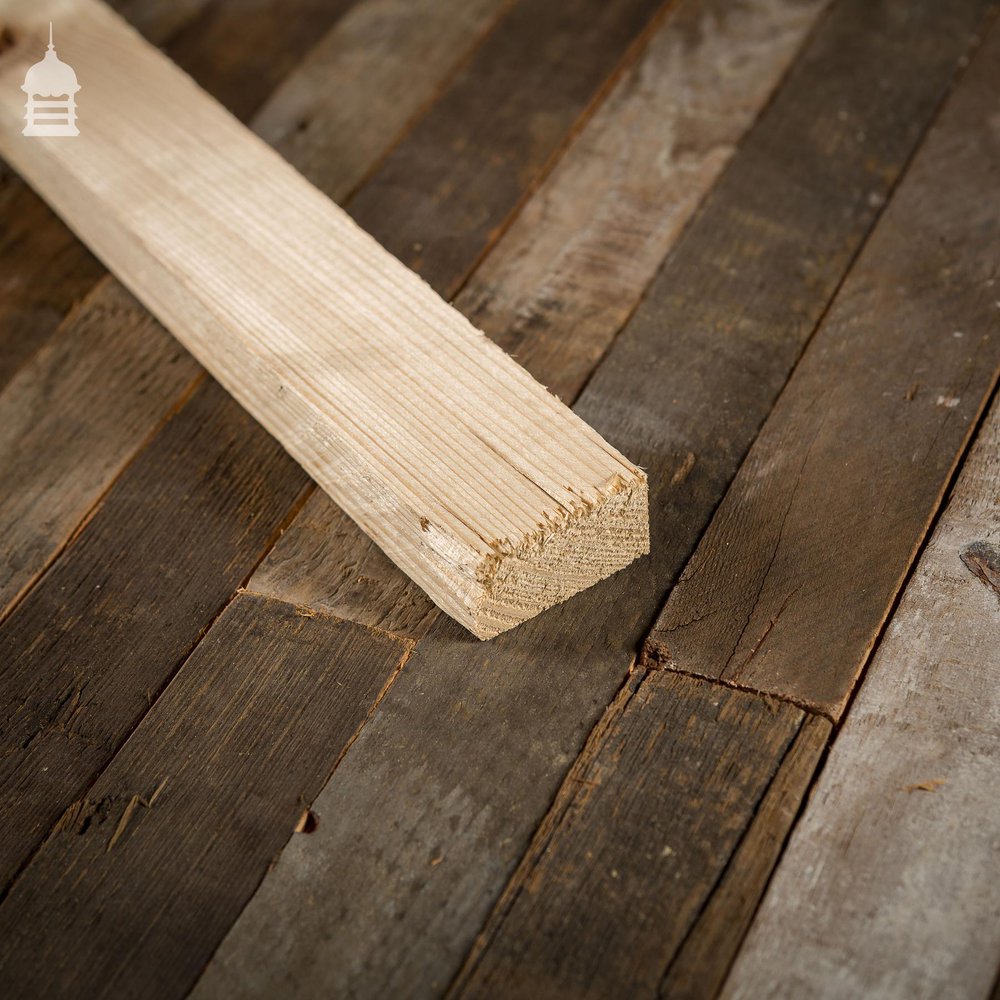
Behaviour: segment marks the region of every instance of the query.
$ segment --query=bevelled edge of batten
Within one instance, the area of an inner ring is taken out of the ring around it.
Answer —
[[[496,544],[479,566],[474,602],[454,616],[479,639],[489,639],[513,628],[603,580],[650,552],[647,477],[637,468],[629,475],[616,474],[597,500],[583,505],[523,538],[516,546]]]

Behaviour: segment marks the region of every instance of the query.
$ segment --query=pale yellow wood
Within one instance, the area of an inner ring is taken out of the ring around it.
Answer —
[[[649,550],[646,477],[392,256],[98,0],[9,0],[0,9],[17,42],[0,57],[0,150],[132,291],[438,605],[482,638],[494,636],[605,577]],[[19,89],[27,67],[42,57],[51,19],[60,58],[75,69],[81,88],[77,96],[78,137],[23,137],[24,94]]]

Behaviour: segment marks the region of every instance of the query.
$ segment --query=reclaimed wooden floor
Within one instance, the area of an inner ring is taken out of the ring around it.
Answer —
[[[1000,22],[990,0],[244,0],[119,0],[121,13],[650,475],[652,556],[510,633],[483,644],[439,614],[13,175],[0,164],[0,984],[3,997],[646,997],[988,998],[1000,989],[1000,144]]]

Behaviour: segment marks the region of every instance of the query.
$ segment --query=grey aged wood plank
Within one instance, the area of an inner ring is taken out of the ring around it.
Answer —
[[[45,342],[70,311],[74,303],[86,294],[103,273],[103,267],[50,210],[46,204],[4,163],[0,160],[0,275],[0,389],[10,380],[25,361]]]
[[[821,716],[807,715],[772,782],[758,805],[753,819],[706,904],[676,952],[659,987],[659,997],[681,1000],[716,996],[749,926],[812,780],[832,729],[830,722]]]
[[[79,524],[131,457],[193,385],[202,370],[186,351],[115,281],[107,276],[70,316],[59,330],[0,392],[0,466],[4,471],[0,494],[0,620],[57,556]]]
[[[366,0],[351,7],[274,91],[254,118],[255,131],[336,202],[344,201],[375,168],[394,142],[426,110],[513,0]]]
[[[873,533],[904,529],[905,519],[891,505],[931,518],[970,428],[935,398],[923,412],[908,410],[904,392],[891,392],[912,382],[914,368],[941,394],[954,378],[972,397],[964,421],[973,420],[993,383],[997,346],[984,335],[992,321],[980,297],[961,318],[972,346],[955,351],[952,328],[933,337],[918,317],[955,314],[950,297],[964,305],[969,289],[988,280],[995,266],[986,247],[995,244],[996,229],[978,198],[989,170],[987,152],[963,174],[968,137],[990,112],[996,56],[990,48],[977,53],[972,69],[923,146],[777,403],[699,550],[715,537],[715,559],[692,564],[684,576],[707,595],[747,586],[738,555],[773,523],[773,536],[790,540],[789,564],[801,572],[794,582],[827,584],[841,550],[867,539],[865,518],[878,522],[859,486],[889,467],[876,498],[889,512]],[[691,929],[682,907],[656,909],[673,894],[674,879],[658,874],[635,848],[632,830],[653,826],[670,809],[656,799],[644,767],[621,768],[601,786],[612,803],[648,802],[649,812],[621,815],[588,808],[564,817],[547,816],[544,855],[504,893],[525,887],[505,913],[501,901],[487,926],[488,941],[466,985],[468,992],[489,994],[503,975],[527,996],[533,979],[553,983],[551,993],[602,995],[618,980],[640,992],[662,976],[663,995],[709,995],[723,975],[788,828],[789,816],[777,820],[770,844],[758,849],[752,836],[734,858],[699,927]],[[769,467],[786,495],[803,498],[802,529],[796,537],[785,504],[747,489],[742,503],[753,506],[757,516],[726,522],[729,530],[712,535],[748,471]],[[809,670],[817,662],[831,672],[839,665],[836,629],[824,629],[829,611],[818,602],[813,621],[799,622],[796,666]],[[605,841],[633,846],[615,855],[615,868],[633,887],[626,895],[579,864],[558,867],[551,858],[574,857],[579,845]],[[883,313],[893,333],[880,337],[860,322],[837,324],[843,300],[857,301],[857,287],[871,310],[884,303],[885,288],[904,298],[911,295],[919,312]],[[926,230],[954,268],[943,301],[925,299],[903,277],[939,263],[918,235]],[[723,615],[699,619],[709,609],[688,605],[678,620],[694,621],[689,649],[696,662],[712,655]],[[970,177],[970,196],[965,203],[941,193],[956,175]],[[881,594],[865,580],[863,601],[879,601],[877,621],[886,614],[893,596]],[[897,578],[905,573],[916,537],[905,538],[892,569]],[[864,451],[874,426],[893,437],[884,453]],[[629,738],[624,718],[607,737],[612,746]],[[706,955],[724,926],[730,949]],[[874,419],[892,405],[906,416],[895,421]],[[850,633],[855,623],[839,615],[833,618],[840,633]],[[641,914],[657,913],[649,934],[642,934]],[[906,469],[890,463],[897,447],[905,455]],[[721,873],[711,868],[700,875],[712,885]],[[808,782],[808,764],[796,788],[800,796]],[[772,443],[768,433],[777,420],[783,430]],[[802,688],[778,689],[803,701]],[[589,965],[596,950],[607,956],[598,966]],[[669,661],[683,671],[688,663],[680,657]],[[683,934],[690,952],[677,954]],[[692,807],[700,817],[706,809],[704,800]],[[777,558],[763,570],[782,571]],[[807,499],[809,476],[817,477]],[[536,836],[531,852],[541,852]],[[813,995],[809,989],[787,995]]]
[[[658,604],[688,555],[876,215],[876,210],[926,128],[986,9],[984,3],[914,7],[847,0],[835,7],[669,257],[641,306],[587,385],[578,412],[649,469],[656,555],[482,649],[440,620],[424,638],[317,800],[319,836],[289,846],[225,941],[195,991],[197,995],[310,995],[318,991],[426,995],[445,989],[550,805],[573,758],[621,684]],[[321,898],[304,893],[319,878],[327,889]]]
[[[212,0],[201,5],[196,16],[187,19],[171,40],[166,54],[240,120],[249,120],[282,81],[294,72],[316,43],[354,4],[356,0],[257,0],[249,7],[244,0]],[[263,55],[267,58],[248,58],[248,53]]]
[[[236,405],[224,406],[227,396],[215,383],[207,382],[126,469],[78,537],[0,627],[0,721],[0,814],[5,835],[0,840],[0,892],[70,804],[82,796],[147,710],[158,693],[273,540],[306,485],[306,478],[273,440]]]
[[[242,594],[228,607],[87,795],[69,808],[0,907],[0,972],[5,996],[182,997],[284,843],[303,822],[304,811],[405,654],[404,643],[337,620],[297,614],[293,608]]]
[[[810,804],[795,831],[724,991],[726,997],[799,997],[962,998],[988,996],[995,979],[1000,948],[1000,891],[996,879],[1000,824],[1000,585],[1000,402],[995,402],[943,515],[907,587],[832,750]],[[981,54],[996,62],[996,44]]]
[[[664,671],[655,671],[645,678],[627,704],[608,719],[580,757],[482,935],[475,956],[454,985],[454,995],[549,998],[553,997],[655,996],[663,971],[710,894],[720,871],[748,830],[806,716],[796,707]],[[602,905],[580,905],[580,901],[596,898]],[[654,895],[647,890],[650,882],[661,887]]]
[[[568,4],[540,4],[531,0],[515,0],[484,42],[458,72],[429,110],[387,157],[350,202],[350,215],[388,250],[420,274],[443,296],[451,298],[500,234],[534,184],[543,177],[578,121],[603,97],[611,81],[632,59],[636,45],[653,27],[665,0],[576,0]]]
[[[641,297],[668,250],[772,92],[823,4],[814,1],[684,2],[672,10],[634,66],[628,69],[459,295],[454,304],[541,381],[570,403]],[[316,493],[248,584],[251,590],[414,638],[424,635],[434,616],[433,605],[324,494]],[[311,106],[296,84],[288,98]],[[279,93],[274,105],[285,107]]]
[[[0,394],[0,465],[11,471],[0,486],[0,521],[6,526],[0,540],[0,617],[50,563],[140,445],[182,400],[183,392],[202,370],[116,281],[106,276],[51,340]],[[416,62],[412,53],[423,50],[428,30],[443,19],[449,28],[435,31],[460,53],[473,42],[496,1],[479,0],[478,6],[436,1],[434,18],[415,18],[413,10],[379,0],[360,4],[332,29],[305,63],[254,119],[253,128],[268,137],[280,136],[283,124],[295,137],[282,143],[282,151],[294,165],[312,164],[324,191],[335,199],[344,199],[396,138],[400,120],[420,109],[423,91],[432,90],[449,71],[451,53],[439,47]],[[312,85],[319,76],[327,81],[309,107],[318,128],[298,131],[303,109],[294,98],[304,92],[299,73]],[[152,27],[159,32],[168,13],[144,8],[131,14],[157,20]],[[395,62],[382,62],[380,52],[396,45],[399,50]],[[361,139],[350,128],[352,121],[369,121]],[[197,61],[198,52],[192,40],[185,48],[189,64]],[[381,116],[387,102],[393,103],[398,117]],[[363,40],[370,43],[360,56],[350,47]],[[42,226],[39,232],[61,231],[61,224]],[[268,58],[257,52],[250,63]]]
[[[952,470],[1000,372],[1000,328],[995,281],[1000,234],[1000,180],[994,98],[1000,87],[1000,34],[995,28],[927,139],[768,420],[657,623],[648,648],[660,664],[791,698],[836,718],[843,709],[940,500]]]

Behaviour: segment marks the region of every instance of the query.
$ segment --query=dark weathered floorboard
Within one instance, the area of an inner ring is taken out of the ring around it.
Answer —
[[[528,998],[654,996],[667,963],[702,908],[720,871],[750,825],[803,722],[805,713],[789,704],[770,704],[760,697],[666,672],[653,672],[637,685],[637,691],[581,756],[546,820],[548,832],[559,832],[552,840],[541,830],[498,906],[519,931],[494,937],[487,928],[482,956],[456,983],[455,994]],[[606,904],[600,908],[579,904],[594,894]],[[564,836],[563,831],[576,828],[582,835]],[[646,887],[655,882],[661,889],[653,895]],[[581,947],[563,947],[575,938]]]
[[[1000,239],[1000,148],[994,119],[1000,64],[985,51],[975,58],[993,71],[971,73],[949,101],[780,398],[659,619],[648,647],[659,663],[789,698],[836,718],[843,709],[947,485],[949,478],[1000,371],[1000,315],[996,277]]]
[[[304,810],[327,778],[341,752],[406,653],[404,643],[334,619],[299,616],[292,607],[241,594],[213,626],[133,736],[82,800],[72,805],[0,907],[0,979],[5,997],[74,996],[183,996],[297,824],[310,829]]]
[[[107,276],[54,335],[0,392],[0,466],[4,471],[0,492],[0,618],[38,578],[130,458],[199,376],[201,368],[122,286]]]
[[[806,793],[811,783],[832,729],[830,722],[820,716],[807,715],[795,739],[756,810],[750,825],[706,904],[675,954],[660,985],[659,994],[663,1000],[698,1000],[716,996],[755,912]]]
[[[79,799],[112,757],[210,621],[247,576],[306,486],[306,477],[263,430],[235,404],[227,406],[224,392],[214,383],[205,384],[125,471],[77,539],[0,627],[0,660],[6,665],[0,683],[0,796],[4,834],[0,841],[0,891],[72,801]]]
[[[906,520],[890,504],[918,511],[909,535],[883,544],[879,557],[892,561],[886,574],[898,580],[907,572],[912,552],[963,449],[969,427],[993,381],[996,342],[982,339],[989,313],[972,289],[985,286],[994,267],[987,246],[996,244],[995,198],[986,205],[977,196],[988,187],[988,148],[976,155],[964,141],[988,120],[995,87],[972,75],[956,92],[911,167],[787,385],[698,551],[713,543],[713,559],[690,563],[683,579],[707,597],[721,600],[728,588],[758,592],[754,577],[742,570],[740,552],[763,538],[790,539],[787,562],[799,575],[785,588],[840,584],[837,549],[848,554],[841,572],[857,589],[853,605],[832,617],[821,599],[814,602],[812,620],[798,620],[796,655],[787,661],[812,679],[817,665],[846,686],[856,677],[855,657],[867,652],[838,646],[867,615],[878,623],[888,612],[893,594],[859,581],[861,561],[848,543],[905,531]],[[722,890],[706,909],[706,922],[692,928],[682,908],[657,909],[674,891],[673,873],[652,869],[643,853],[627,849],[635,829],[660,823],[665,812],[706,813],[705,799],[682,793],[666,807],[653,792],[657,785],[642,766],[620,767],[602,782],[601,791],[613,802],[640,803],[632,813],[615,814],[589,804],[563,817],[550,817],[531,849],[536,861],[521,868],[505,899],[521,888],[514,901],[494,912],[481,955],[463,984],[469,992],[488,992],[502,974],[528,991],[533,969],[569,995],[586,990],[589,978],[598,994],[618,977],[642,990],[662,976],[666,996],[718,985],[734,953],[708,951],[722,926],[737,937],[745,928],[773,864],[775,845],[789,832],[788,812],[767,816],[748,842],[771,839],[770,858],[753,848],[736,853],[726,872],[708,867],[697,874],[711,885],[722,876]],[[687,650],[695,664],[710,658],[727,619],[705,607],[687,605],[677,616],[692,632]],[[894,334],[878,337],[861,323],[837,323],[844,307],[858,301],[884,305],[891,296],[912,297],[914,312],[882,310]],[[749,488],[735,501],[740,484],[757,468],[772,470],[783,495],[803,497],[800,536],[789,530],[788,503]],[[572,856],[593,841],[626,846],[613,856],[617,877],[549,860]],[[968,413],[949,427],[936,395],[948,391],[949,379],[968,380]],[[913,412],[904,396],[915,370],[933,383],[931,405]],[[628,716],[605,724],[604,742],[614,747],[632,738]],[[957,351],[951,325],[940,331],[942,314],[961,315],[971,344]],[[861,450],[861,465],[879,489],[873,509],[848,456]],[[940,269],[939,245],[953,263],[952,284],[929,281],[923,266]],[[636,914],[658,913],[640,944],[634,944]],[[731,519],[741,503],[760,513],[755,521]],[[954,193],[956,175],[970,180],[968,202]],[[913,272],[943,301],[921,297],[922,285],[904,279]],[[802,687],[771,689],[805,702]],[[595,949],[605,954],[598,972],[589,965]],[[781,560],[764,560],[764,571],[781,572]],[[807,761],[796,791],[804,793],[810,768]],[[906,462],[893,465],[893,450],[899,445]],[[783,430],[772,444],[770,430],[778,420]],[[676,657],[677,669],[689,668],[688,658]],[[730,530],[713,534],[721,518]],[[810,475],[816,480],[809,497],[805,486]],[[933,249],[919,236],[933,233]],[[620,893],[621,881],[629,881],[631,892]],[[757,749],[749,740],[744,751],[752,756]],[[880,504],[889,509],[880,523]]]
[[[187,19],[166,48],[169,57],[241,120],[248,120],[286,77],[292,73],[318,40],[357,0],[257,0],[250,6],[243,0],[211,0],[202,4],[195,17]]]
[[[328,989],[379,995],[400,991],[424,995],[445,989],[556,793],[567,768],[624,677],[659,602],[690,552],[911,152],[925,130],[980,22],[984,3],[914,6],[851,0],[835,7],[667,261],[644,302],[588,384],[577,411],[650,472],[655,555],[489,645],[477,645],[449,622],[439,621],[419,646],[318,799],[319,836],[290,844],[198,984],[201,995],[243,993],[304,995]],[[329,894],[303,904],[303,889],[321,877]]]
[[[0,326],[0,389],[10,380],[22,365],[50,336],[78,299],[85,295],[103,273],[102,266],[55,216],[44,202],[4,163],[0,162]]]
[[[255,130],[308,179],[335,201],[343,202],[377,166],[379,160],[434,99],[513,0],[358,0],[266,101],[254,119]]]
[[[446,297],[453,295],[561,148],[571,130],[601,94],[637,37],[647,30],[664,0],[576,0],[572,3],[539,4],[533,0],[518,0],[426,115],[394,149],[352,201],[348,211],[360,225]]]

